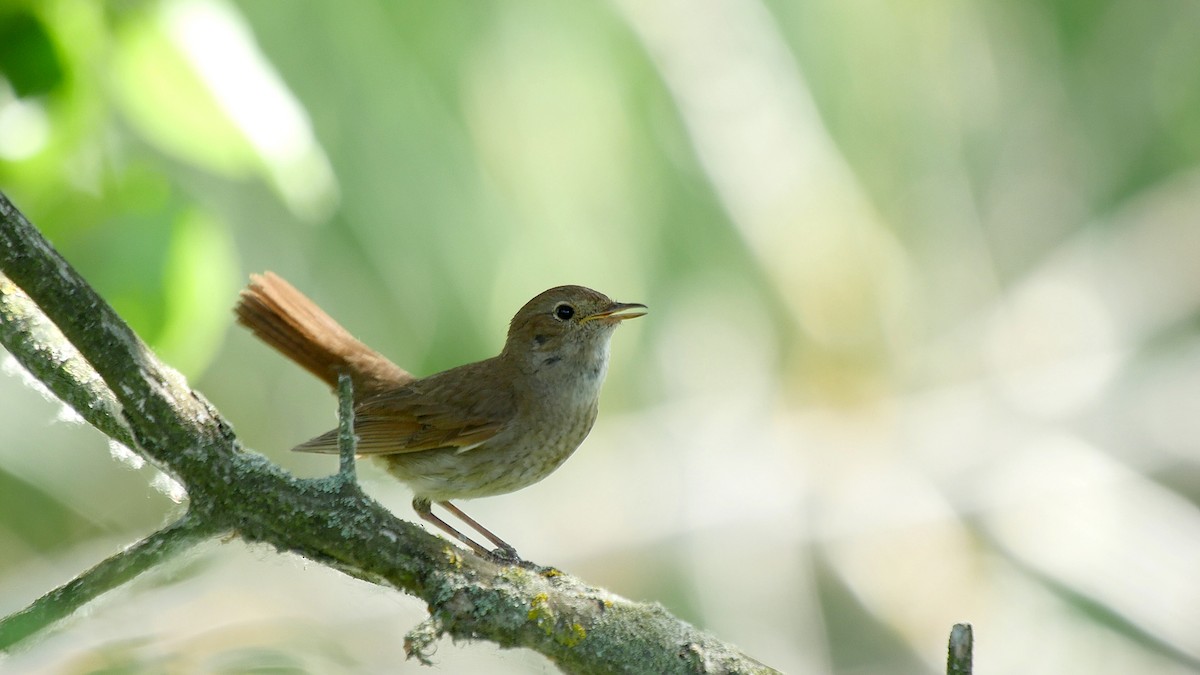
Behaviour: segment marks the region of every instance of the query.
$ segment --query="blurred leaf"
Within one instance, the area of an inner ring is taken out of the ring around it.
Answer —
[[[281,675],[293,673],[298,674],[309,672],[304,666],[304,659],[284,647],[254,647],[252,648],[233,649],[214,656],[208,665],[213,673],[242,674]]]
[[[127,169],[107,193],[114,214],[87,228],[69,227],[56,234],[56,240],[71,259],[90,276],[100,292],[167,361],[189,375],[196,375],[210,362],[230,321],[227,316],[239,276],[236,251],[227,223],[182,200],[166,177],[141,164]]]
[[[819,581],[817,585],[823,618],[830,636],[830,657],[835,672],[927,673],[920,658],[897,632],[897,627],[887,624],[886,619],[872,612],[839,577],[836,566],[817,557],[815,569]],[[873,670],[874,665],[888,663],[886,671]]]
[[[45,552],[68,546],[77,539],[96,536],[101,530],[42,489],[0,469],[0,514],[3,518],[1,525],[19,537],[32,548]]]
[[[239,275],[235,248],[226,223],[196,210],[189,210],[176,217],[166,259],[164,279],[165,307],[164,327],[155,346],[166,361],[188,374],[196,374],[208,364],[219,346],[228,324],[231,300],[236,294]]]
[[[0,17],[0,72],[8,81],[17,96],[22,97],[47,94],[58,87],[63,80],[64,70],[50,35],[43,24],[36,16],[24,9],[20,9],[15,12]]]
[[[163,279],[166,253],[171,237],[170,224],[175,204],[161,210],[145,213],[130,211],[119,213],[98,227],[78,233],[64,247],[82,269],[86,269],[102,295],[143,338],[153,343],[161,332],[164,321]]]
[[[219,174],[234,176],[246,175],[257,163],[255,155],[243,136],[217,103],[214,97],[169,38],[153,14],[129,19],[123,23],[117,35],[112,72],[117,95],[115,100],[136,130],[149,142],[165,152]]]

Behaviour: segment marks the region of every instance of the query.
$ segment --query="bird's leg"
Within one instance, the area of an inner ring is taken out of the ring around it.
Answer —
[[[495,551],[490,552],[492,556],[503,560],[514,561],[520,560],[514,547],[513,547],[476,521],[450,502],[445,500],[437,503],[450,512],[498,547]]]
[[[418,516],[424,520],[434,525],[482,557],[514,560],[518,560],[514,549],[501,541],[499,545],[504,547],[502,551],[498,549],[495,553],[477,543],[431,512],[431,501],[426,499],[414,498],[413,507]],[[466,522],[481,530],[479,525],[468,518]],[[489,532],[483,530],[494,542],[498,539]],[[451,507],[452,512],[462,513],[457,508]],[[443,506],[449,502],[438,502]]]

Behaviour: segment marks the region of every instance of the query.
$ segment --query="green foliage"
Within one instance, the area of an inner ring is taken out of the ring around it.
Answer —
[[[332,467],[284,450],[334,424],[328,392],[231,328],[228,310],[246,273],[271,268],[291,279],[361,338],[419,375],[493,354],[515,307],[547,286],[579,282],[651,306],[652,317],[620,335],[595,437],[537,493],[504,500],[552,552],[578,551],[582,576],[659,599],[703,625],[727,622],[781,655],[784,670],[928,668],[949,624],[980,617],[1064,641],[1055,661],[1013,645],[1009,665],[1027,654],[1071,670],[1187,668],[1200,652],[1183,561],[1195,560],[1194,402],[1200,283],[1194,273],[1200,137],[1200,4],[1188,1],[847,3],[830,0],[663,4],[635,2],[378,3],[47,0],[0,9],[0,185],[153,347],[233,417],[241,437],[300,475],[332,473]],[[65,514],[108,509],[158,519],[163,504],[128,489],[82,491],[61,477],[84,471],[96,485],[124,486],[122,468],[80,460],[105,450],[85,431],[52,462],[23,459],[45,440],[24,388],[0,382],[0,460],[22,501],[45,506],[43,517],[26,519],[12,501],[0,502],[0,541],[22,541],[44,524],[46,540],[90,541],[96,531]],[[746,559],[779,565],[733,591],[722,587]],[[40,563],[41,545],[14,549],[0,577]],[[595,521],[586,527],[544,512],[558,498]],[[1083,599],[1128,622],[1096,622]],[[1147,649],[1143,635],[1156,634],[1168,648]]]
[[[5,10],[0,16],[0,70],[16,95],[21,97],[43,95],[51,92],[61,85],[63,69],[49,34],[39,18],[23,8]]]

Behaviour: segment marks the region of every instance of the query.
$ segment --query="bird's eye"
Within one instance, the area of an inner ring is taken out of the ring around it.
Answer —
[[[575,310],[571,305],[563,303],[557,306],[554,311],[554,316],[560,320],[565,321],[569,320],[575,315]]]

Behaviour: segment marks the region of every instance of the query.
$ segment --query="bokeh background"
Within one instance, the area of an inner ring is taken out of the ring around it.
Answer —
[[[334,472],[334,458],[290,455],[287,448],[334,425],[334,402],[321,385],[234,327],[229,310],[247,273],[272,268],[309,293],[356,334],[416,373],[429,373],[498,352],[508,318],[527,298],[552,285],[580,282],[653,311],[618,331],[598,426],[574,458],[541,485],[467,506],[533,560],[558,566],[631,598],[652,600],[789,673],[934,673],[944,669],[944,641],[953,622],[975,624],[978,673],[1179,673],[1200,671],[1200,4],[1186,0],[865,3],[827,0],[616,0],[596,4],[525,0],[468,3],[7,0],[0,7],[0,186],[161,355],[227,414],[245,443],[301,476]],[[218,541],[108,596],[0,665],[13,672],[422,672],[403,660],[402,635],[424,616],[422,603],[273,551]],[[0,614],[8,613],[181,513],[178,491],[28,386],[7,355],[0,384]],[[553,673],[540,655],[445,641],[435,656],[439,672]],[[406,489],[367,468],[367,491],[410,518]]]

